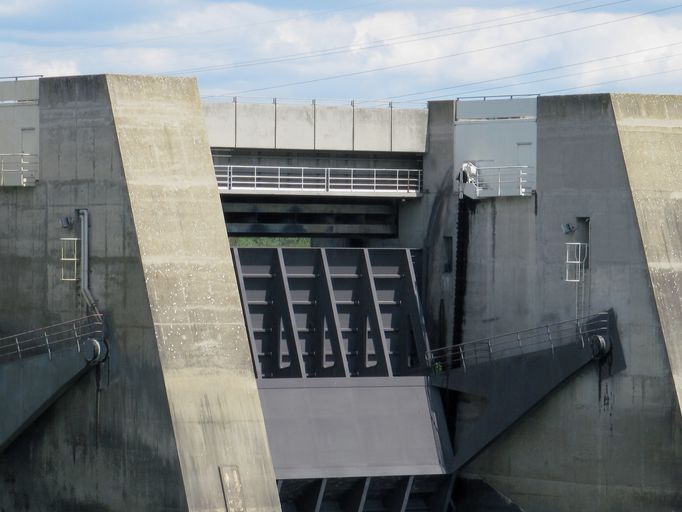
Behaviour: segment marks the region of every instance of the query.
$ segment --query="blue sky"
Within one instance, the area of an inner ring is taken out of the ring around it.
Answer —
[[[230,99],[234,94],[246,101],[263,101],[276,97],[284,101],[308,100],[347,101],[352,99],[369,104],[391,101],[407,106],[420,104],[423,100],[462,96],[615,91],[682,93],[682,3],[658,0],[575,0],[533,1],[358,0],[317,2],[301,0],[228,2],[212,0],[121,0],[117,2],[84,0],[0,0],[0,63],[3,76],[34,74],[51,75],[102,73],[184,74],[197,77],[203,95],[210,99]]]

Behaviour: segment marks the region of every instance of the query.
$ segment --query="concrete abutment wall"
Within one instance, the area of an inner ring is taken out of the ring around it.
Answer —
[[[193,80],[111,76],[93,76],[40,80],[41,180],[35,189],[0,189],[0,209],[9,219],[0,230],[0,273],[4,290],[0,298],[0,328],[9,333],[74,318],[83,314],[75,283],[60,282],[60,238],[78,234],[60,227],[59,218],[75,216],[75,208],[90,209],[91,287],[109,324],[111,356],[100,372],[90,372],[37,421],[0,456],[0,509],[11,511],[135,510],[226,511],[226,497],[243,502],[247,510],[279,511],[279,502],[235,281],[196,84]]]

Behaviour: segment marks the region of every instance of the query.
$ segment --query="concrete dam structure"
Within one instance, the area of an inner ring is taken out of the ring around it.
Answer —
[[[610,94],[437,101],[422,109],[374,109],[349,106],[221,103],[202,104],[193,79],[102,75],[0,81],[0,376],[3,403],[0,424],[0,511],[283,511],[287,512],[682,511],[682,240],[682,97]],[[243,237],[305,237],[310,247],[244,247]]]

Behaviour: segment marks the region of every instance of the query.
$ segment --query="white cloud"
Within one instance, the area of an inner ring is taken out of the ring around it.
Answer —
[[[356,50],[317,58],[230,69],[198,74],[203,94],[227,93],[377,68],[398,66],[411,61],[437,59],[384,72],[253,93],[268,96],[327,97],[381,97],[519,74],[682,41],[682,15],[649,16],[611,23],[629,14],[589,11],[512,24],[523,17],[542,16],[514,8],[494,9],[490,8],[404,9],[365,14],[349,11],[310,16],[304,11],[273,9],[245,2],[224,2],[184,7],[183,2],[167,2],[177,7],[151,22],[132,24],[101,32],[81,33],[77,42],[68,34],[53,34],[56,44],[66,41],[77,48],[20,57],[32,48],[19,42],[0,44],[1,66],[23,73],[62,74],[109,72],[154,73],[212,66],[227,66],[250,60],[277,57],[352,45]],[[539,92],[649,74],[682,67],[682,58],[673,55],[682,52],[681,46],[534,75],[441,92],[454,95],[487,88],[494,94]],[[679,92],[679,72],[648,79],[632,80],[613,86],[617,89]],[[356,48],[403,35],[437,30],[449,26],[462,33],[362,51]],[[606,25],[517,44],[512,42],[601,23]],[[523,84],[561,74],[557,80]],[[485,21],[507,19],[487,24],[496,26],[482,30]],[[466,30],[470,24],[478,24],[479,30]],[[456,53],[460,56],[438,59],[445,55]],[[77,49],[91,44],[103,47]]]
[[[12,17],[21,15],[25,15],[34,12],[44,7],[44,0],[3,0],[0,3],[0,18],[5,17]]]

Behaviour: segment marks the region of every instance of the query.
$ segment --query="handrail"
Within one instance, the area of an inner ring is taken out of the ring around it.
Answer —
[[[476,173],[473,177],[473,183],[475,187],[477,196],[481,196],[481,191],[487,190],[498,196],[507,195],[518,195],[522,196],[531,194],[532,188],[528,177],[530,167],[526,165],[520,165],[516,166],[508,166],[478,167]]]
[[[0,186],[32,186],[38,178],[38,172],[39,166],[38,155],[27,153],[0,153]]]
[[[470,368],[479,364],[488,363],[505,358],[545,349],[553,350],[559,347],[573,343],[579,343],[585,348],[592,336],[602,336],[607,338],[609,333],[609,316],[606,311],[589,317],[540,326],[535,328],[517,331],[432,350],[427,355],[427,360],[432,369],[438,372],[455,368],[461,368],[465,371]]]
[[[23,332],[0,338],[0,363],[18,360],[47,353],[51,360],[53,352],[66,348],[68,344],[74,344],[80,353],[83,342],[89,339],[101,340],[104,336],[104,320],[102,314],[95,314],[40,328]]]
[[[280,191],[288,192],[299,191],[378,193],[419,194],[422,189],[422,169],[368,168],[317,167],[306,166],[224,165],[215,164],[215,171],[219,189],[223,191],[243,190]]]

